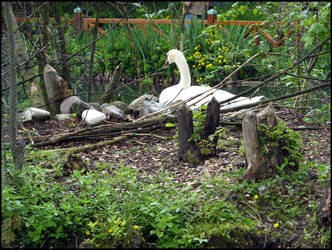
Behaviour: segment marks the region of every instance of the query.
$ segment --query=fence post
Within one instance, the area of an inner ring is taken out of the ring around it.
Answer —
[[[211,10],[208,10],[207,15],[208,13],[208,20],[207,25],[210,26],[208,25],[213,25],[215,21],[217,18],[217,10],[213,9],[209,9]]]
[[[82,12],[80,8],[78,7],[74,9],[74,21],[75,29],[76,31],[80,31],[81,33],[82,29]]]

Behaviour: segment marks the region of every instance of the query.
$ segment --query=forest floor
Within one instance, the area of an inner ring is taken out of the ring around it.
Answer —
[[[176,133],[176,128],[164,128],[112,144],[101,147],[90,151],[78,153],[83,159],[88,160],[91,165],[96,162],[103,163],[109,163],[114,170],[119,163],[138,169],[139,177],[144,178],[151,175],[158,175],[162,172],[168,172],[175,175],[174,182],[185,183],[196,188],[194,190],[199,191],[199,183],[202,176],[208,176],[213,177],[217,174],[222,175],[226,172],[230,172],[245,167],[245,162],[244,157],[239,154],[242,138],[242,129],[238,126],[227,126],[224,131],[224,135],[219,140],[223,146],[219,148],[217,155],[195,166],[185,163],[179,163],[177,141],[173,138]],[[302,145],[304,153],[304,160],[313,162],[317,164],[330,164],[331,156],[330,128],[321,128],[319,129],[302,129],[296,130],[301,134],[303,141]],[[41,121],[29,122],[24,124],[25,129],[33,130],[39,135],[53,135],[65,132],[74,132],[87,126],[78,120],[74,122],[75,126],[69,126],[70,122],[59,122],[55,120],[49,120],[47,121]],[[277,108],[276,110],[277,114],[282,120],[286,121],[288,126],[292,128],[301,126],[308,127],[313,127],[313,125],[306,124],[301,120],[301,115],[293,109]],[[280,242],[273,247],[306,247],[301,244],[301,239],[300,235],[303,235],[303,222],[297,225],[296,232],[283,242]],[[49,145],[41,148],[45,150],[59,148],[73,147],[85,144],[90,141],[86,140],[87,141],[63,142],[56,145]],[[324,189],[317,187],[312,189],[311,197],[315,197],[315,202],[317,205],[324,194]],[[311,174],[317,177],[313,167]],[[229,180],[234,183],[238,180]],[[23,132],[21,127],[19,133]],[[315,128],[320,128],[316,124]]]

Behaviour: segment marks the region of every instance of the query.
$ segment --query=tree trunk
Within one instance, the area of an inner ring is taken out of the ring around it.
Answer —
[[[98,101],[100,104],[107,103],[111,100],[113,93],[113,92],[116,88],[121,78],[122,68],[122,63],[120,63],[116,68],[114,71],[110,80],[106,87],[105,92],[99,99]]]
[[[177,116],[178,124],[179,147],[179,159],[190,163],[197,164],[201,161],[200,149],[199,148],[193,140],[190,140],[193,133],[193,126],[192,111],[185,105],[183,105],[178,112]]]
[[[61,48],[60,55],[58,59],[58,62],[61,66],[62,64],[62,70],[60,72],[60,76],[61,74],[66,81],[71,82],[71,80],[68,66],[67,65],[66,59],[67,57],[65,37],[64,36],[63,29],[61,26],[61,21],[59,9],[58,4],[58,2],[54,2],[52,3],[55,11],[55,18],[57,26],[57,28],[59,36],[60,44]]]
[[[10,92],[9,104],[10,108],[9,113],[9,124],[8,131],[10,139],[12,156],[14,161],[15,169],[19,171],[22,169],[23,164],[24,148],[24,144],[18,142],[16,138],[17,136],[17,112],[18,104],[16,82],[16,63],[15,65],[16,52],[15,41],[12,20],[10,14],[10,2],[4,2],[5,11],[5,15],[6,25],[8,36],[8,42],[9,52],[8,56],[9,62],[9,79],[10,85],[9,94]],[[15,175],[16,178],[16,172]]]
[[[16,58],[17,62],[21,69],[21,75],[27,79],[31,78],[37,74],[31,65],[31,61],[27,52],[27,48],[26,48],[22,34],[19,32],[17,23],[11,7],[10,5],[7,15],[8,13],[11,20],[12,30],[16,32],[15,46],[17,50]],[[46,102],[44,102],[40,85],[35,77],[34,79],[28,82],[29,98],[31,102],[31,106],[35,107],[44,106]],[[5,17],[4,9],[5,10],[4,2],[2,2],[2,13]]]
[[[93,39],[94,41],[91,46],[91,54],[89,68],[89,75],[88,94],[88,102],[91,102],[92,100],[91,95],[92,97],[93,85],[93,68],[95,51],[97,35],[98,33],[98,26],[100,14],[100,4],[97,2],[96,1],[97,7],[97,11],[96,22],[93,31]]]
[[[42,75],[43,74],[43,70],[48,61],[46,52],[48,45],[48,35],[46,27],[42,30],[42,38],[39,42],[40,49],[36,55],[36,56],[38,60],[38,73]],[[43,77],[39,77],[40,81],[39,82],[42,94],[42,96],[43,100],[46,105],[46,109],[51,112],[50,104],[49,106],[45,83]],[[47,15],[48,11],[46,10],[45,10],[42,16],[44,24],[42,25],[48,25],[48,21],[49,17],[47,19]],[[34,10],[38,8],[41,3],[35,2],[31,4],[31,6]],[[36,16],[35,21],[36,19],[37,26],[43,26],[41,25],[40,25],[38,16]]]

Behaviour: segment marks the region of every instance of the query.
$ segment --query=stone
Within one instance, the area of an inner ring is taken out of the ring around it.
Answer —
[[[81,115],[82,120],[89,126],[93,126],[98,124],[102,122],[102,121],[107,119],[106,115],[105,114],[94,109],[86,109],[88,110],[84,110]]]
[[[129,108],[127,104],[121,101],[114,101],[109,105],[113,105],[120,109],[125,113],[128,113],[129,112]]]
[[[125,119],[125,115],[123,111],[115,106],[113,105],[107,105],[109,106],[105,106],[102,110],[102,114],[103,113],[106,115],[107,119],[111,119],[115,118],[116,119],[123,120]]]
[[[31,107],[29,108],[25,108],[21,114],[20,113],[19,118],[23,123],[29,121],[30,121],[34,119],[39,120],[47,119],[50,118],[51,115],[50,112],[42,109]]]
[[[93,102],[89,103],[90,107],[92,107],[99,111],[100,112],[102,112],[102,109],[100,104],[96,102]]]
[[[56,114],[55,117],[56,120],[61,121],[71,120],[75,120],[74,116],[73,118],[71,114]]]
[[[139,110],[140,109],[143,104],[144,106],[144,101],[148,101],[153,100],[156,102],[158,102],[158,97],[148,94],[144,94],[144,95],[139,97],[130,103],[128,107],[129,107],[130,110],[134,111],[134,112]]]
[[[61,102],[60,107],[60,113],[65,114],[71,113],[70,109],[73,104],[76,103],[81,103],[81,102],[85,104],[86,108],[86,110],[89,106],[88,104],[82,101],[81,100],[81,99],[76,96],[71,96],[66,98]],[[80,112],[79,116],[81,114]]]

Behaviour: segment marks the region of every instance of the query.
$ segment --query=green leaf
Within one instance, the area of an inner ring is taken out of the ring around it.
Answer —
[[[177,126],[173,123],[167,123],[166,122],[165,127],[174,127]]]

